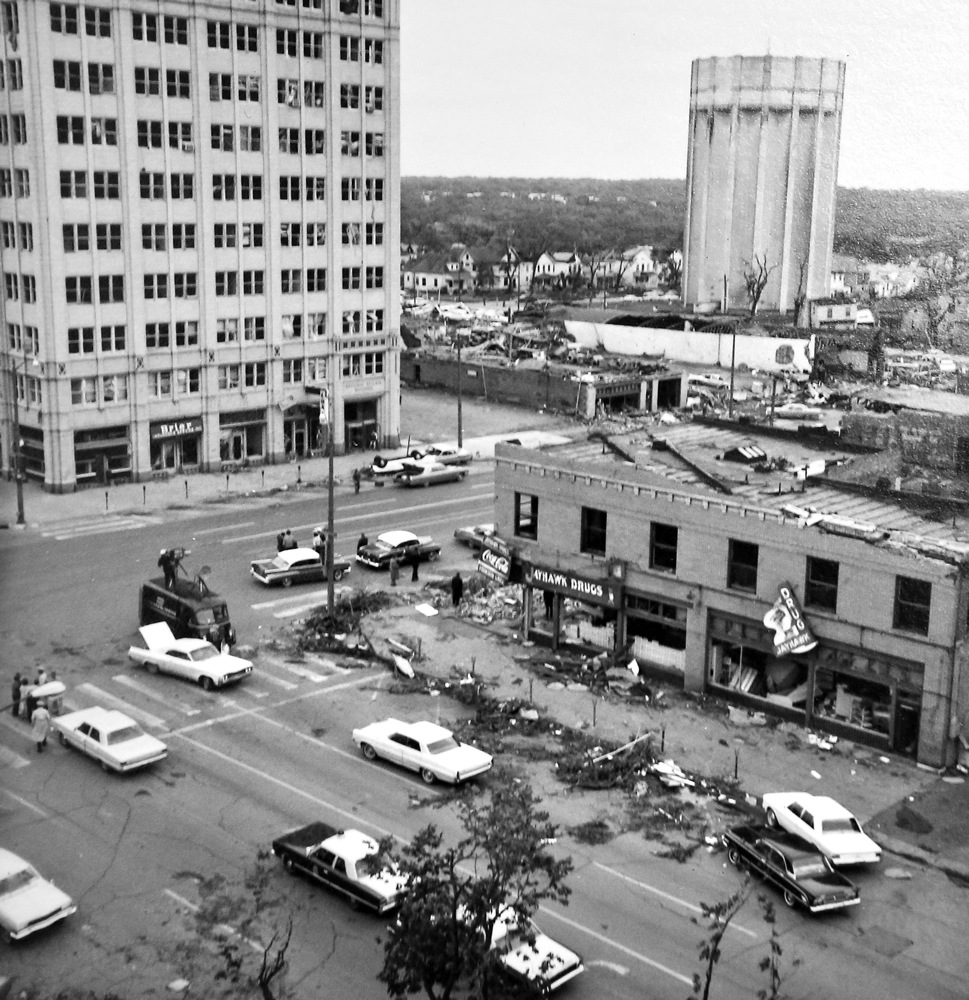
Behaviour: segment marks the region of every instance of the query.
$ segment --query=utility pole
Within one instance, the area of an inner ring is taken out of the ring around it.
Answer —
[[[327,429],[328,473],[328,497],[326,543],[327,610],[329,628],[332,635],[335,630],[335,603],[333,567],[335,540],[334,519],[334,452],[333,425],[331,407],[331,397],[329,389],[325,389],[325,408],[321,397],[321,418],[325,409]]]
[[[19,419],[19,404],[16,380],[16,366],[12,366],[11,371],[13,406],[13,448],[14,470],[16,485],[17,509],[17,525],[25,525],[24,496],[23,489],[21,433]]]
[[[731,365],[730,370],[730,379],[728,409],[728,418],[733,419],[734,390],[735,368],[736,335],[736,325],[734,325],[732,337]]]
[[[461,342],[460,329],[456,329],[457,343],[457,445],[460,449],[463,445],[462,416],[462,375],[461,352]]]

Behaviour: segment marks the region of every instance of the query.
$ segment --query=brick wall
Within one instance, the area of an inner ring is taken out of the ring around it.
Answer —
[[[842,419],[842,440],[880,449],[896,448],[903,462],[914,466],[934,469],[948,475],[959,474],[960,439],[969,442],[969,417],[908,410],[904,410],[897,414],[846,413]],[[969,448],[969,444],[963,444],[963,449]]]

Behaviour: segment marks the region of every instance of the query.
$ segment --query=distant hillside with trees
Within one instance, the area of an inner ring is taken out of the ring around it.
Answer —
[[[681,248],[686,201],[685,180],[653,179],[638,180],[404,177],[401,182],[401,239],[434,250],[444,250],[454,243],[503,249],[509,242],[525,257],[534,258],[544,249],[590,251],[650,244],[664,256],[670,249]],[[969,245],[969,192],[902,191],[838,188],[834,246],[835,252],[881,262],[927,256],[941,251],[950,254]]]

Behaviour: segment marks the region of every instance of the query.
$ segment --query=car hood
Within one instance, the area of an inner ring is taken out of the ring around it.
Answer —
[[[225,653],[200,662],[195,665],[208,671],[222,676],[234,674],[253,667],[251,661]]]
[[[0,924],[12,931],[19,931],[33,923],[41,920],[50,915],[73,905],[72,899],[54,885],[41,878],[34,878],[26,885],[0,897]]]
[[[574,975],[583,970],[581,958],[569,949],[540,932],[536,932],[534,944],[523,943],[518,947],[502,954],[500,960],[509,970],[531,982],[554,981],[562,977]]]

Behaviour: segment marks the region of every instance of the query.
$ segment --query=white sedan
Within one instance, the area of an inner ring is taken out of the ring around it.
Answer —
[[[175,639],[167,622],[156,622],[139,628],[148,648],[129,647],[129,658],[144,665],[149,673],[163,672],[184,678],[198,684],[206,691],[240,680],[252,672],[252,662],[223,652],[206,640],[190,637]]]
[[[457,465],[446,465],[434,463],[429,463],[416,467],[412,467],[394,475],[393,480],[396,485],[415,488],[438,484],[463,480],[468,474],[468,468]]]
[[[722,389],[729,388],[730,382],[729,378],[720,373],[709,373],[691,374],[688,377],[688,383]]]
[[[419,773],[428,785],[438,780],[457,785],[492,768],[493,757],[476,747],[460,743],[449,730],[433,723],[424,721],[410,723],[390,718],[353,730],[352,737],[369,761],[380,757]]]
[[[779,406],[775,407],[773,411],[774,417],[780,419],[794,419],[812,422],[820,421],[822,416],[817,408],[803,403],[795,402],[789,402]]]
[[[435,464],[450,465],[469,465],[473,459],[472,453],[464,448],[449,446],[430,446],[424,450],[423,455],[424,459],[431,459]]]
[[[864,833],[860,824],[853,814],[830,797],[798,792],[777,792],[763,795],[762,802],[769,826],[786,830],[811,843],[835,865],[844,865],[878,862],[881,856],[881,847]]]
[[[121,712],[97,707],[91,707],[55,717],[51,723],[62,745],[75,747],[98,761],[104,770],[124,773],[150,765],[165,758],[169,750],[164,743],[141,730],[137,723]]]
[[[0,926],[11,941],[20,940],[67,917],[76,912],[77,906],[68,895],[46,880],[26,861],[8,850],[0,848]]]
[[[581,956],[543,933],[533,922],[527,929],[523,927],[514,911],[506,909],[498,917],[492,931],[491,948],[498,956],[498,961],[512,977],[544,995],[553,992],[585,971]]]

